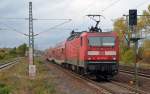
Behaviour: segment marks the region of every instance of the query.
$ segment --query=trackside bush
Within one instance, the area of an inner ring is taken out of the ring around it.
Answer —
[[[1,84],[0,82],[0,94],[10,94],[10,91],[9,86],[8,88],[5,84]]]
[[[143,52],[143,56],[145,61],[148,62],[150,62],[150,49],[145,49]]]
[[[124,63],[132,63],[134,59],[134,54],[132,49],[128,49],[125,53],[121,55],[121,58]]]
[[[138,59],[140,59],[140,61],[143,57],[144,48],[143,47],[139,47],[138,52]]]

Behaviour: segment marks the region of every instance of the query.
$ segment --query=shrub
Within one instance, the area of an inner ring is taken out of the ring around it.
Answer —
[[[140,47],[138,50],[138,58],[141,59],[143,58],[143,51],[144,51],[143,47]]]
[[[143,57],[145,61],[150,62],[150,49],[144,49],[143,56]]]
[[[8,87],[4,84],[0,84],[0,94],[10,94],[10,88]]]
[[[127,50],[123,55],[122,53],[121,57],[122,61],[125,63],[132,63],[134,59],[134,53],[132,49]]]

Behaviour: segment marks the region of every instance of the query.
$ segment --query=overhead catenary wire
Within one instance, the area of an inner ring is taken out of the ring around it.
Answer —
[[[122,0],[115,0],[115,1],[111,3],[103,9],[101,10],[102,14],[103,15],[105,11],[106,11],[112,7],[116,4],[120,2]],[[111,22],[112,22],[110,18],[109,20],[108,18],[104,16],[106,20],[110,21]]]
[[[47,17],[47,19],[33,18],[33,20],[46,20],[46,21],[50,20],[54,20],[58,21],[56,20],[60,21],[60,20],[65,22],[58,24],[48,29],[54,29],[58,26],[64,25],[64,24],[69,22],[73,19],[49,19]],[[16,32],[17,33],[22,34],[20,35],[30,36],[28,34],[24,33],[21,32],[14,28],[7,25],[3,23],[3,25],[12,30]],[[0,17],[0,19],[7,20],[29,20],[29,18],[14,18],[4,17]],[[35,36],[37,36],[38,35],[46,32],[46,30],[44,31],[43,31],[39,33],[34,35]],[[66,21],[64,20],[68,20]],[[47,31],[48,31],[49,30],[47,30]]]
[[[35,18],[32,20],[44,20],[48,21],[49,20],[53,20],[58,21],[56,20],[60,21],[71,20],[73,19],[43,19]]]
[[[122,0],[116,0],[110,4],[102,10],[103,13],[110,8]]]
[[[29,20],[29,18],[14,18],[4,17],[0,17],[1,20]],[[33,18],[33,20],[48,20],[46,21],[51,20],[57,20],[55,21],[60,20],[58,21],[63,20],[72,20],[70,19],[52,19],[44,18],[46,19],[37,18]]]
[[[13,31],[14,31],[19,34],[23,35],[27,35],[26,34],[21,32],[14,28],[8,25],[3,23],[2,25],[3,25],[7,28],[8,28]],[[5,30],[7,30],[6,28]],[[0,22],[0,24],[1,24],[1,23]]]
[[[110,8],[117,3],[121,1],[122,0],[117,0],[113,2],[102,10],[103,13]],[[136,8],[138,8],[145,4],[145,3],[149,1],[150,0],[146,0],[142,2],[135,7]],[[110,21],[112,20],[110,19],[109,19]],[[106,19],[107,19],[107,18],[106,17]]]
[[[138,8],[142,6],[147,2],[150,0],[146,0],[142,2],[135,7],[136,8]]]
[[[45,30],[40,32],[37,34],[36,35],[36,36],[40,34],[47,33],[46,31],[48,31],[52,29],[54,29],[65,24],[70,22],[72,20],[67,20],[69,21],[66,21],[62,23],[55,25]]]

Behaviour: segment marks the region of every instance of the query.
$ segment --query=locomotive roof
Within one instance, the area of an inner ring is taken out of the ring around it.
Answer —
[[[83,32],[75,32],[71,33],[71,34],[67,39],[68,41],[74,39],[74,38],[78,38]]]
[[[73,40],[75,38],[79,38],[82,33],[86,32],[92,34],[97,33],[106,34],[110,35],[108,34],[112,34],[112,32],[91,32],[83,31],[81,32],[75,32],[71,33],[71,34],[67,39],[67,41]],[[115,33],[115,32],[114,31],[114,33]]]

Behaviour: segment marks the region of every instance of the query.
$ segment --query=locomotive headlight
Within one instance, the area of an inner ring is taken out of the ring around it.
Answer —
[[[116,57],[113,57],[113,60],[116,60]]]
[[[88,56],[88,60],[91,60],[93,58],[89,57]]]
[[[105,51],[105,55],[116,55],[116,51]]]

